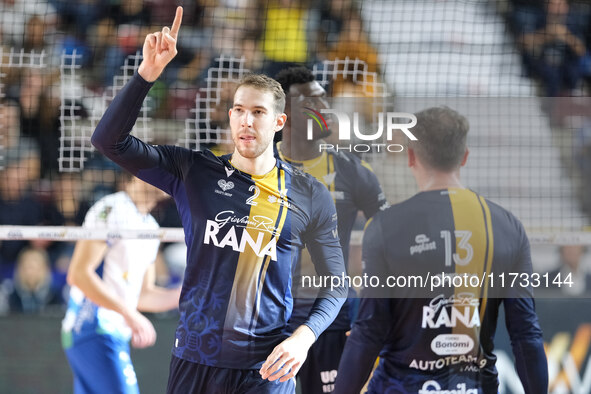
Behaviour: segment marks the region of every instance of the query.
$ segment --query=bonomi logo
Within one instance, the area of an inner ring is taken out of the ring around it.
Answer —
[[[466,334],[441,334],[435,337],[431,343],[431,350],[438,355],[458,355],[465,354],[472,350],[474,346],[474,340]]]

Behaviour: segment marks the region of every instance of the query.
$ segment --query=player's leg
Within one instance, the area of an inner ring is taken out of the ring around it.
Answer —
[[[303,393],[308,394],[318,394],[331,393],[334,389],[334,384],[336,379],[338,367],[346,339],[346,331],[342,330],[326,330],[318,339],[310,349],[306,361],[300,370],[298,376]]]
[[[75,394],[88,393],[112,393],[135,394],[139,393],[135,372],[129,356],[129,346],[127,342],[115,339],[107,335],[98,335],[75,345],[66,350],[66,355],[74,375],[74,390]]]

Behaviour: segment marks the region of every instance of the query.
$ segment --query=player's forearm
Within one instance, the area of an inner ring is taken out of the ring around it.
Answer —
[[[536,338],[529,340],[523,340],[512,344],[513,352],[515,356],[515,365],[526,394],[543,393],[548,393],[548,366],[542,339],[540,338]]]
[[[347,340],[339,365],[335,385],[334,393],[359,393],[367,381],[380,351],[380,347],[373,346],[369,343],[365,343],[360,332],[354,329]]]
[[[125,316],[128,312],[127,306],[119,300],[113,292],[94,271],[89,270],[85,271],[80,270],[80,271],[73,272],[68,275],[68,283],[77,287],[83,292],[85,296],[98,306],[112,310]]]
[[[147,82],[136,73],[132,78],[116,96],[113,101],[109,106],[96,128],[91,139],[92,144],[104,155],[117,162],[125,161],[126,158],[120,157],[132,147],[139,151],[142,147],[132,146],[134,142],[132,137],[129,134],[133,127],[136,121],[144,99],[151,88],[152,84]]]
[[[507,329],[511,340],[512,349],[515,357],[515,366],[525,390],[526,394],[547,392],[548,384],[548,366],[543,344],[543,336],[535,310],[535,302],[531,295],[531,289],[521,289],[526,294],[519,294],[520,298],[509,298],[504,300],[505,316]],[[531,272],[530,265],[526,262],[522,272]],[[527,245],[526,256],[523,260],[529,263],[529,248]]]
[[[325,287],[319,289],[318,295],[305,324],[312,329],[317,337],[333,322],[347,298],[348,294],[348,283],[345,279],[346,273],[341,247],[338,238],[331,232],[318,235],[318,239],[313,241],[308,244],[308,248],[319,277],[327,280]]]
[[[320,336],[330,325],[334,320],[338,314],[346,299],[346,291],[344,296],[337,298],[332,296],[324,297],[318,297],[313,306],[307,319],[304,324],[312,330],[316,337]]]
[[[149,312],[154,313],[163,312],[178,308],[180,293],[180,288],[168,289],[156,286],[142,290],[138,302],[137,310],[144,312]]]

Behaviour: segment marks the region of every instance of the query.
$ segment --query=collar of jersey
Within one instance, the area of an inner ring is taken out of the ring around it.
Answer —
[[[240,170],[233,165],[231,161],[231,154],[228,155],[221,156],[227,160],[225,160],[231,167],[237,171],[242,174],[246,174],[247,175],[253,179],[261,180],[266,178],[275,176],[275,171],[279,166],[277,158],[274,166],[270,171],[265,174],[261,175],[255,175],[245,171]]]

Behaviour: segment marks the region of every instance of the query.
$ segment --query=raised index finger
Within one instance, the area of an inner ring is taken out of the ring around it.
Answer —
[[[175,18],[172,25],[170,33],[171,36],[176,39],[180,28],[183,14],[183,8],[179,5],[176,10]]]

